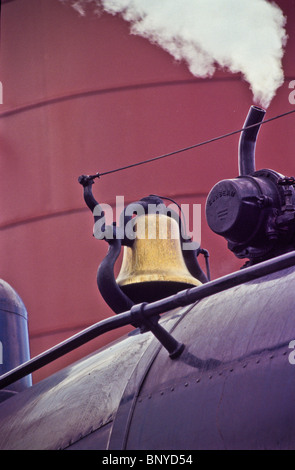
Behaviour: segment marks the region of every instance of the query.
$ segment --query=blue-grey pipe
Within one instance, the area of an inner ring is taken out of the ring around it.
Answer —
[[[242,131],[239,143],[239,175],[244,176],[252,174],[255,170],[255,151],[257,136],[263,119],[265,115],[265,110],[256,106],[251,106],[243,127],[254,126],[249,128]],[[255,124],[259,124],[256,127]]]
[[[28,318],[27,311],[23,302],[17,293],[7,282],[0,280],[0,375],[4,374],[18,366],[26,362],[30,359],[28,326]],[[0,402],[7,398],[12,394],[19,392],[32,385],[31,375],[28,375],[15,382],[0,393]]]

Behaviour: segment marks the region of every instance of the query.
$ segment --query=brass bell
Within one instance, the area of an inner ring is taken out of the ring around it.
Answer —
[[[130,204],[121,212],[120,220],[111,225],[105,226],[104,212],[92,193],[93,178],[97,178],[99,174],[87,176],[82,174],[77,181],[83,186],[84,200],[94,216],[94,236],[99,231],[99,239],[105,240],[109,246],[107,254],[100,264],[97,271],[97,286],[104,300],[115,313],[127,312],[136,304],[144,302],[152,302],[173,295],[182,290],[208,282],[208,278],[201,269],[197,260],[198,253],[206,255],[207,273],[209,275],[208,252],[192,243],[190,249],[184,249],[182,242],[190,245],[191,240],[182,235],[183,226],[181,220],[174,211],[168,210],[159,196],[150,195],[135,203]],[[115,264],[121,252],[122,245],[124,249],[121,270],[116,280],[114,270]],[[129,233],[129,225],[131,221],[131,230]]]
[[[202,284],[199,280],[191,275],[187,267],[182,253],[179,226],[177,221],[173,218],[163,214],[156,213],[154,214],[146,214],[137,216],[134,225],[134,229],[136,236],[131,247],[129,246],[124,246],[124,250],[122,263],[120,271],[116,281],[119,286],[126,295],[135,303],[146,302],[152,302],[176,293],[189,287],[198,286]]]

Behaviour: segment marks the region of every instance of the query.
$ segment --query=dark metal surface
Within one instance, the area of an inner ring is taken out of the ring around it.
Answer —
[[[152,339],[152,334],[147,334],[128,336],[122,341],[117,342],[79,362],[72,365],[10,398],[0,405],[0,449],[63,449],[92,434],[112,421],[130,374]]]
[[[131,422],[133,418],[133,413],[142,387],[155,360],[161,349],[161,345],[155,339],[147,349],[144,355],[140,359],[133,372],[128,382],[123,394],[113,423],[108,445],[108,450],[125,450]],[[184,321],[184,317],[189,314],[196,304],[196,303],[188,307],[179,311],[178,314],[173,317],[175,320],[170,329],[170,333],[173,333],[179,322]]]
[[[285,355],[286,347],[275,351],[275,356],[270,352],[264,355],[260,354],[251,358],[245,358],[245,362],[231,362],[227,370],[222,367],[209,370],[196,369],[195,373],[178,380],[173,379],[159,387],[154,387],[148,392],[144,389],[137,402],[132,419],[126,449],[188,449],[202,450],[211,449],[232,450],[237,449],[260,450],[295,449],[294,400],[295,385],[292,376],[294,372]]]
[[[109,437],[113,422],[111,420],[110,422],[97,429],[91,430],[86,436],[80,435],[77,440],[70,441],[68,446],[63,449],[66,450],[106,450],[109,438]]]
[[[186,346],[182,354],[173,362],[151,333],[134,334],[54,375],[6,401],[0,405],[0,449],[106,448],[113,449],[178,449],[295,448],[295,409],[293,401],[295,390],[295,366],[288,362],[289,342],[295,338],[294,293],[295,267],[289,267],[232,287],[199,300],[195,305],[171,312],[161,319],[163,327]],[[241,272],[245,276],[250,268]]]
[[[0,339],[1,343],[0,356],[0,375],[7,373],[7,372],[30,359],[28,328],[28,315],[24,303],[17,293],[7,282],[0,280]],[[10,396],[9,392],[20,391],[32,385],[30,374],[16,382],[12,384],[8,384],[5,391],[0,396],[0,402]]]
[[[291,268],[279,273],[275,273],[200,301],[189,314],[176,327],[173,333],[188,346],[177,361],[167,361],[167,356],[160,351],[143,383],[132,411],[128,432],[125,436],[125,449],[295,449],[295,408],[293,399],[295,391],[295,366],[289,363],[289,341],[295,339],[295,297],[294,293],[295,271]]]
[[[133,334],[128,335],[88,357],[68,367],[26,390],[12,397],[0,406],[0,449],[59,449],[67,448],[75,443],[82,447],[84,438],[86,443],[96,441],[97,449],[105,445],[106,429],[111,429],[107,425],[112,422],[129,379],[135,367],[153,340],[159,344],[152,334],[148,332],[141,334],[136,329]],[[169,331],[180,317],[177,309],[161,318],[162,325]]]

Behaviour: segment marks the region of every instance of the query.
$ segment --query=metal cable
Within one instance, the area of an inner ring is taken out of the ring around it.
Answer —
[[[294,113],[295,113],[295,109],[290,111],[289,111],[273,117],[258,123],[253,124],[231,132],[215,137],[199,143],[158,156],[147,159],[143,161],[138,162],[100,173],[99,172],[93,175],[89,175],[89,179],[100,178],[100,177],[127,169],[145,164],[176,155],[177,154],[208,144],[239,133],[256,126],[261,125]]]

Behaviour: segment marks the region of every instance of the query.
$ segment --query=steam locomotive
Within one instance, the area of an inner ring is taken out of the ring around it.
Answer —
[[[122,217],[122,226],[131,221],[139,232],[141,222],[150,216],[156,225],[163,216],[171,230],[179,230],[179,239],[147,241],[120,236],[120,226],[104,226],[102,212],[93,211],[100,206],[91,194],[94,175],[80,177],[86,204],[94,215],[94,223],[101,222],[103,238],[109,245],[108,253],[98,269],[97,283],[102,296],[115,312],[114,316],[96,324],[33,359],[27,357],[26,309],[16,292],[5,282],[1,281],[1,330],[13,331],[18,348],[12,349],[6,369],[0,379],[0,449],[136,450],[261,449],[295,449],[295,382],[294,351],[295,329],[294,309],[295,255],[295,180],[269,169],[255,170],[255,144],[265,111],[252,105],[246,119],[239,143],[239,177],[218,182],[209,193],[206,204],[206,216],[210,229],[227,240],[228,247],[238,258],[247,260],[241,270],[214,280],[199,267],[198,256],[207,252],[200,247],[192,245],[190,250],[182,250],[182,233],[179,229],[183,221],[170,213],[148,213],[146,209],[150,202],[163,203],[151,196],[138,202],[144,213],[139,217],[125,210]],[[99,335],[127,324],[135,326],[131,333],[34,385],[31,384],[30,374],[39,367]],[[120,276],[115,280],[113,267],[123,246],[124,256]]]

